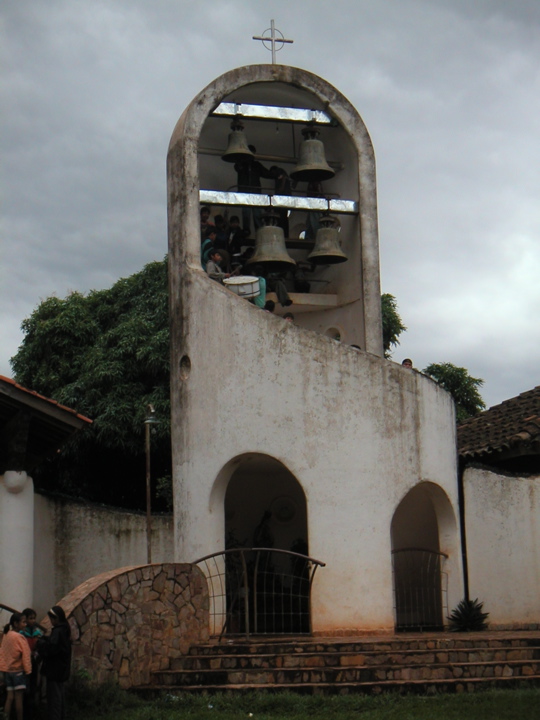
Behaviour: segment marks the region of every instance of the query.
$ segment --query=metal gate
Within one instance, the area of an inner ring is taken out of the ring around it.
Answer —
[[[201,558],[194,563],[200,566],[208,581],[210,601],[210,632],[212,636],[235,635],[274,635],[309,634],[311,630],[311,619],[310,604],[313,579],[318,566],[324,567],[325,563],[291,551],[267,548],[239,548],[230,549]]]
[[[444,570],[444,563],[448,556],[443,553],[419,548],[406,548],[392,551],[396,631],[414,631],[443,630],[444,620],[448,613],[447,602],[447,574]]]

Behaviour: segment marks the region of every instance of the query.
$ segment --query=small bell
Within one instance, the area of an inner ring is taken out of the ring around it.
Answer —
[[[314,248],[307,258],[311,262],[316,265],[336,264],[344,262],[348,259],[341,248],[341,242],[338,230],[336,226],[336,218],[329,215],[323,215],[320,219],[321,227],[317,230]]]
[[[324,144],[318,138],[319,132],[314,126],[308,126],[301,131],[304,138],[300,147],[299,158],[295,169],[290,173],[290,177],[296,181],[304,181],[311,182],[328,180],[334,177],[335,171],[326,163]]]
[[[280,271],[289,269],[297,264],[289,255],[286,248],[284,233],[282,228],[277,225],[280,216],[275,212],[270,211],[262,216],[263,225],[257,229],[256,236],[256,247],[254,255],[248,261],[246,265],[264,264],[271,271]]]
[[[249,158],[253,158],[254,156],[250,149],[249,149],[244,131],[244,127],[241,121],[235,118],[231,124],[231,132],[228,137],[228,145],[226,151],[222,156],[222,160],[232,163],[240,162]]]

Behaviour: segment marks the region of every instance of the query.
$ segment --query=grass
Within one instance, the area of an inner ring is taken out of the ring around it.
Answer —
[[[327,697],[323,696],[305,696],[288,693],[251,693],[244,695],[219,695],[202,697],[193,695],[171,694],[152,701],[143,700],[112,685],[93,687],[80,679],[70,688],[68,714],[78,720],[142,720],[238,720],[243,718],[255,720],[316,720],[329,718],[333,720],[349,720],[353,718],[360,720],[524,720],[540,718],[540,688],[478,691],[472,694],[419,696],[403,696],[388,694],[374,697],[357,695]]]

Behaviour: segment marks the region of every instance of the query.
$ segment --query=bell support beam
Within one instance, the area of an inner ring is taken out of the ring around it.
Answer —
[[[358,214],[358,202],[353,200],[287,196],[207,190],[200,190],[200,204],[211,205],[220,205],[285,208],[299,210],[306,210],[347,214]]]
[[[219,104],[211,114],[212,116],[231,117],[241,116],[247,118],[266,120],[275,120],[289,122],[304,123],[312,123],[322,125],[337,125],[336,121],[327,113],[320,110],[296,108],[287,107],[229,103],[225,102]]]

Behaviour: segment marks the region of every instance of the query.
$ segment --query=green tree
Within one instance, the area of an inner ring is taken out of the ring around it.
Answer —
[[[431,377],[453,396],[456,406],[456,417],[458,424],[482,411],[486,406],[478,390],[484,383],[483,379],[472,377],[466,368],[458,367],[448,362],[442,363],[433,363],[427,366],[422,372]]]
[[[144,423],[148,403],[152,404],[160,421],[152,438],[152,461],[154,478],[170,473],[169,338],[167,260],[146,265],[143,270],[117,282],[109,289],[89,292],[87,296],[75,291],[64,299],[51,297],[42,302],[22,324],[25,339],[11,362],[18,382],[86,415],[94,421],[91,427],[75,435],[58,456],[36,471],[34,478],[38,487],[63,491],[90,499],[130,507],[143,507],[145,494]]]
[[[386,358],[391,358],[391,348],[399,345],[399,336],[407,329],[400,316],[397,307],[397,301],[393,295],[386,293],[381,296],[382,317],[383,341],[384,354]]]

